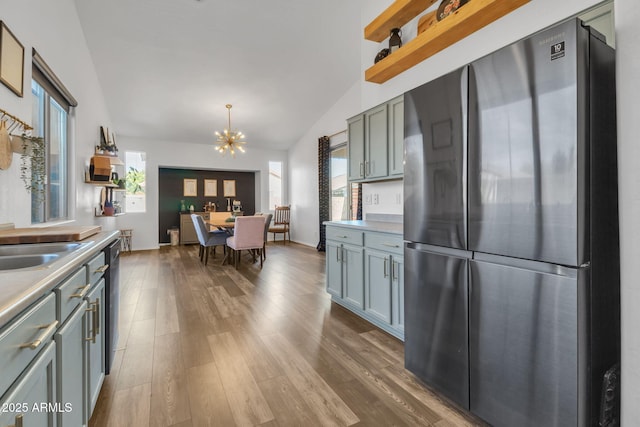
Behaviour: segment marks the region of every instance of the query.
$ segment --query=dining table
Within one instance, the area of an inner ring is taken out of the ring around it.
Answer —
[[[235,221],[227,221],[234,216],[229,212],[209,212],[209,219],[204,222],[209,228],[210,231],[219,230],[224,230],[232,234],[232,231],[235,225]]]

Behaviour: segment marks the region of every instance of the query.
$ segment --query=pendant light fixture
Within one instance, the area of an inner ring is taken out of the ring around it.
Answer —
[[[230,111],[232,107],[231,103],[225,105],[228,110],[228,127],[221,133],[217,131],[214,133],[217,137],[216,146],[216,150],[220,152],[224,156],[228,151],[234,158],[236,149],[244,153],[245,151],[243,146],[247,142],[242,140],[246,136],[241,132],[231,130],[231,124]]]

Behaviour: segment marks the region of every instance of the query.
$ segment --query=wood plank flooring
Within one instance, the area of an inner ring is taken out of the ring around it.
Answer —
[[[197,246],[164,247],[156,251],[135,252],[121,256],[121,292],[120,337],[111,374],[107,376],[90,423],[90,427],[223,426],[480,426],[478,421],[462,413],[432,392],[403,367],[403,346],[401,342],[330,301],[324,289],[324,254],[305,246],[269,242],[263,270],[244,256],[239,271],[231,266],[221,266],[222,254],[210,259],[206,267],[199,262]]]

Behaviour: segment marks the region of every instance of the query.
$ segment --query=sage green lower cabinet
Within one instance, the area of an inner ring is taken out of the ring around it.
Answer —
[[[0,426],[21,426],[56,427],[56,413],[59,408],[56,407],[56,343],[50,340],[25,371],[20,375],[16,381],[3,397],[0,403]]]
[[[354,307],[363,309],[364,297],[363,270],[363,248],[358,246],[346,244],[339,242],[327,241],[326,246],[326,270],[327,292]]]
[[[363,265],[363,248],[361,247],[343,244],[342,249],[342,257],[344,292],[343,299],[347,302],[355,307],[362,309],[364,301]]]
[[[398,234],[386,233],[368,230],[364,232],[355,229],[327,224],[326,231],[327,236],[326,249],[326,278],[327,292],[332,295],[332,300],[398,338],[404,340],[404,269],[402,236]]]
[[[392,255],[391,261],[392,299],[392,326],[404,336],[404,256]]]
[[[366,253],[365,272],[365,280],[366,284],[365,295],[365,312],[389,324],[392,324],[392,313],[391,266],[391,256],[387,253],[375,250],[367,249]]]
[[[342,298],[343,294],[342,279],[342,262],[340,257],[342,252],[342,244],[337,242],[329,241],[326,242],[326,288],[328,293],[337,298]]]
[[[105,282],[102,278],[92,289],[87,295],[86,299],[88,306],[86,313],[88,326],[87,343],[87,381],[88,393],[87,412],[89,419],[93,412],[105,377],[105,343],[104,339],[105,309]]]
[[[86,376],[86,365],[85,361],[87,345],[85,340],[86,334],[86,317],[87,301],[82,301],[58,330],[54,337],[56,342],[58,363],[57,368],[57,399],[63,409],[58,415],[58,427],[77,427],[87,425],[88,419],[86,405],[86,386],[85,382]]]

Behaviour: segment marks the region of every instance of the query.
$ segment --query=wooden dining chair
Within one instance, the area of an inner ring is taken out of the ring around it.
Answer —
[[[228,248],[233,249],[232,256],[237,270],[240,260],[240,255],[242,250],[250,250],[252,254],[255,263],[255,253],[260,254],[260,265],[262,269],[263,263],[262,252],[264,241],[264,231],[265,221],[263,217],[259,216],[238,216],[235,220],[234,235],[227,238],[226,243]]]
[[[276,234],[280,233],[283,234],[283,243],[286,244],[287,236],[290,243],[290,205],[285,206],[276,206],[273,219],[273,226],[269,227],[269,232],[273,233],[274,243],[276,239]]]
[[[266,259],[266,244],[268,236],[268,232],[272,222],[273,214],[270,213],[266,215],[262,213],[256,213],[255,216],[261,216],[263,217],[265,221],[264,230],[264,242],[262,252],[262,256],[263,260]]]

